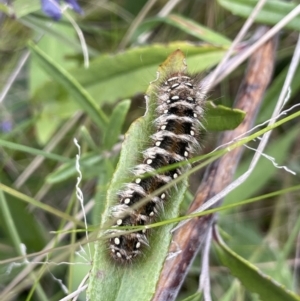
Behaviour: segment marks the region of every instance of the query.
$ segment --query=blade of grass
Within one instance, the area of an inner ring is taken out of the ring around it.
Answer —
[[[24,201],[33,206],[43,210],[63,219],[73,222],[81,227],[84,227],[84,224],[73,217],[66,214],[46,204],[41,203],[26,195],[7,186],[1,183],[0,184],[0,190],[1,190],[19,199],[20,200]]]
[[[0,139],[0,146],[2,146],[11,149],[16,150],[21,152],[25,152],[34,155],[40,155],[46,158],[54,160],[60,162],[70,162],[71,160],[65,157],[51,153],[48,153],[44,151],[36,149],[26,146],[19,144],[15,144],[17,143],[10,142]]]

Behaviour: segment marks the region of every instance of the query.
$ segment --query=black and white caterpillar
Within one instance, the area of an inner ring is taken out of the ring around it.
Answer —
[[[154,196],[147,202],[137,207],[137,203],[146,197],[152,194],[157,190],[179,176],[184,171],[180,167],[161,173],[155,171],[169,165],[187,160],[196,152],[199,147],[199,135],[204,112],[203,110],[205,98],[199,87],[199,81],[196,76],[192,76],[184,72],[173,72],[163,79],[158,79],[155,83],[156,107],[156,116],[154,122],[154,131],[149,140],[149,147],[143,151],[143,161],[133,168],[133,181],[125,185],[118,195],[118,203],[111,208],[111,216],[114,220],[113,230],[110,230],[111,237],[109,239],[109,252],[114,261],[122,263],[130,263],[133,259],[141,254],[141,247],[149,245],[147,235],[149,230],[127,233],[117,228],[121,226],[142,226],[154,222],[162,211],[165,203],[168,199],[168,189],[156,196]],[[152,175],[144,177],[145,174]]]

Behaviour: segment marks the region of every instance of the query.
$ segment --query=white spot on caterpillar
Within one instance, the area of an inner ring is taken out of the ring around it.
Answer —
[[[171,89],[174,89],[180,85],[181,84],[175,83],[177,84],[173,84],[171,87]]]
[[[120,239],[117,237],[115,237],[114,240],[115,245],[119,245],[120,243]]]
[[[166,81],[168,82],[178,79],[178,77],[173,77],[169,79]]]
[[[185,85],[191,88],[193,88],[193,85],[191,83],[187,82],[186,81]]]

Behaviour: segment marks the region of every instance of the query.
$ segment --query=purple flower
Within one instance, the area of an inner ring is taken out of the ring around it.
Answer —
[[[82,14],[83,12],[78,3],[77,4],[77,0],[63,0],[70,5],[73,10],[79,14]]]
[[[4,122],[0,123],[0,128],[3,133],[7,133],[11,131],[12,129],[12,122],[8,120],[5,120],[7,121],[2,121]]]
[[[62,11],[60,5],[61,0],[41,0],[42,9],[45,13],[46,14],[52,18],[57,21],[61,18],[62,14]],[[64,0],[74,11],[80,14],[84,13],[83,12],[76,0]]]

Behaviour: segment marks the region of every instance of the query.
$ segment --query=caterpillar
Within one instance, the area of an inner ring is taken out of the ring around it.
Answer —
[[[150,224],[157,220],[164,207],[164,203],[168,201],[169,192],[168,188],[158,195],[151,197],[149,201],[137,207],[138,203],[146,197],[152,196],[154,192],[182,174],[183,168],[179,167],[160,173],[155,171],[169,165],[190,159],[200,146],[198,141],[204,115],[204,106],[205,96],[199,87],[199,77],[188,73],[185,69],[179,72],[168,72],[164,78],[158,78],[154,83],[154,92],[156,103],[153,132],[149,137],[149,147],[143,150],[143,158],[140,163],[132,168],[132,181],[124,186],[118,194],[118,203],[111,208],[110,213],[115,222],[112,229],[108,232],[112,235],[108,240],[109,254],[114,261],[120,263],[129,263],[142,254],[143,247],[149,246],[148,235],[149,230],[127,233],[117,228],[123,226],[142,226]]]

